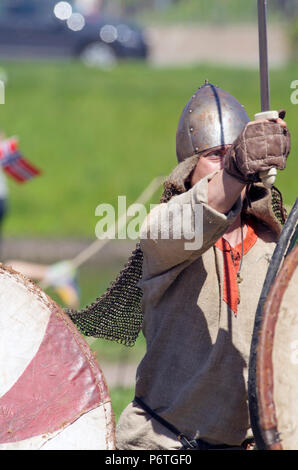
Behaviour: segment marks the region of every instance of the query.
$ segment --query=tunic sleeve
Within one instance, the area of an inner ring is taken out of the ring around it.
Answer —
[[[202,255],[208,249],[225,233],[227,229],[241,211],[241,201],[240,196],[227,215],[220,213],[208,205],[208,183],[217,172],[213,172],[198,182],[188,191],[172,198],[169,202],[157,205],[149,214],[143,222],[140,232],[140,241],[145,260],[146,272],[143,272],[143,279],[152,277],[160,274],[187,261],[190,262]]]

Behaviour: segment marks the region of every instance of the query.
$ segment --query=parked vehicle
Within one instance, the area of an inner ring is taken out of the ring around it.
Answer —
[[[139,27],[122,19],[119,20],[104,18],[99,15],[85,16],[76,9],[72,1],[62,2],[55,0],[1,0],[0,5],[0,57],[70,57],[79,58],[89,65],[110,66],[123,59],[147,59],[148,49],[143,33]]]

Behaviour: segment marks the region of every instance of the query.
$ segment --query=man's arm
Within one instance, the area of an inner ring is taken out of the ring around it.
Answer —
[[[230,175],[224,170],[220,170],[208,184],[208,203],[210,207],[221,213],[226,214],[229,212],[241,194],[243,195],[246,185]]]
[[[210,206],[208,193],[210,182],[217,175],[213,173],[205,177],[193,186],[189,191],[174,197],[167,203],[160,204],[152,210],[143,223],[140,233],[140,241],[142,250],[146,259],[146,270],[145,277],[149,278],[162,273],[185,262],[191,262],[200,256],[218,240],[235,220],[241,211],[241,201],[240,197],[229,211],[221,212]],[[180,238],[176,237],[181,227]],[[186,217],[182,217],[184,209]]]

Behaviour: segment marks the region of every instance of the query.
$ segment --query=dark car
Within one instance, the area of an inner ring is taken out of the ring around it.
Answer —
[[[74,57],[81,58],[87,65],[111,66],[120,59],[143,59],[147,57],[148,49],[142,31],[135,25],[121,20],[117,21],[102,17],[98,14],[87,16],[76,9],[72,1],[42,0],[0,0],[0,57]]]

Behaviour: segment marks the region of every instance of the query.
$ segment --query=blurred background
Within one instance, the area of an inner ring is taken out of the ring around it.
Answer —
[[[61,271],[61,262],[74,259],[94,243],[96,222],[95,209],[100,203],[110,203],[117,209],[118,195],[127,196],[127,205],[132,204],[155,177],[168,174],[176,164],[175,133],[181,111],[192,94],[206,79],[231,93],[244,105],[251,118],[260,111],[258,59],[257,1],[221,0],[81,0],[62,2],[55,0],[0,0],[0,79],[5,86],[5,104],[0,106],[2,142],[13,136],[18,138],[18,149],[11,148],[10,153],[21,155],[42,173],[21,183],[4,168],[0,174],[1,260],[22,262],[36,280],[52,267],[51,274]],[[287,109],[286,119],[292,135],[292,150],[286,171],[279,172],[276,184],[282,192],[288,210],[297,197],[298,104],[291,98],[295,90],[291,86],[298,77],[298,0],[268,0],[268,24],[271,109]],[[53,282],[46,285],[46,292],[65,308],[73,301],[82,308],[101,295],[122,268],[135,245],[135,241],[111,240],[104,248],[95,250],[62,285]],[[141,334],[135,347],[129,348],[99,339],[90,343],[106,376],[109,385],[116,417],[132,398],[136,365],[144,353],[144,340]],[[148,198],[147,203],[158,203],[161,192],[161,186]]]

